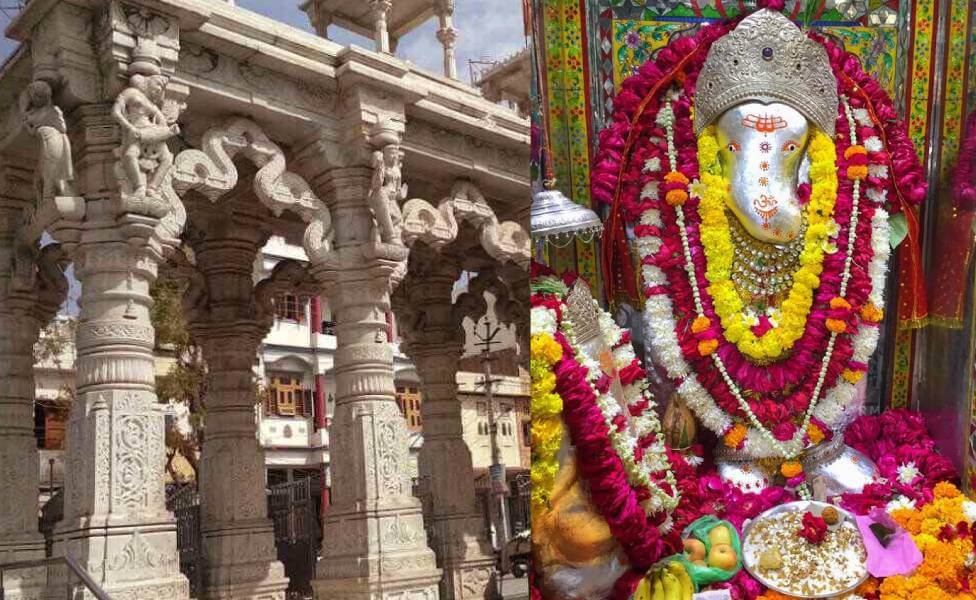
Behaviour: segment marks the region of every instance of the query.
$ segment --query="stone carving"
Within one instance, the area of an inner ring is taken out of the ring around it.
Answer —
[[[492,571],[489,569],[470,569],[462,572],[461,577],[462,598],[479,598],[483,597],[492,577]]]
[[[145,507],[147,503],[148,470],[150,466],[146,463],[146,451],[150,434],[146,418],[142,416],[127,415],[116,418],[114,426],[116,433],[114,442],[115,448],[115,463],[116,480],[115,499],[121,506],[132,509],[139,509]]]
[[[262,203],[278,216],[286,209],[298,214],[307,225],[303,241],[303,246],[312,263],[322,261],[330,253],[334,234],[329,209],[314,193],[306,181],[297,174],[286,170],[285,157],[279,146],[272,141],[256,123],[243,118],[232,118],[222,126],[210,128],[203,136],[202,150],[192,149],[181,152],[176,160],[173,172],[173,185],[180,194],[193,188],[212,200],[216,200],[233,188],[238,180],[238,173],[232,159],[241,153],[260,168],[254,176],[254,189]]]
[[[169,21],[165,18],[143,7],[130,6],[126,5],[123,8],[126,21],[136,35],[146,38],[154,38],[166,33],[170,27]]]
[[[295,260],[282,260],[276,264],[271,274],[255,286],[253,297],[254,297],[256,316],[258,322],[267,327],[272,326],[275,316],[273,302],[276,297],[285,292],[313,295],[319,293],[319,288],[305,266]]]
[[[403,156],[399,141],[399,135],[391,128],[381,125],[379,130],[372,136],[371,142],[381,148],[373,152],[371,164],[373,175],[368,197],[369,207],[373,214],[378,235],[381,242],[389,244],[401,244],[400,236],[401,230],[401,213],[400,204],[407,194],[407,187],[402,182],[401,168]]]
[[[531,254],[529,234],[518,224],[512,221],[499,222],[480,190],[470,182],[460,180],[455,183],[449,196],[436,207],[421,199],[411,199],[403,206],[403,240],[409,247],[419,240],[435,248],[440,248],[457,238],[460,222],[468,222],[479,229],[483,247],[489,255],[503,263],[509,261],[527,269]]]
[[[121,185],[123,194],[137,197],[156,196],[173,163],[173,155],[165,142],[179,133],[179,125],[169,122],[162,109],[168,80],[165,76],[156,74],[146,76],[138,73],[130,76],[130,85],[118,95],[112,110],[112,116],[122,129],[122,144],[116,153],[117,159],[115,173]]]
[[[37,201],[52,199],[56,196],[75,196],[74,185],[74,173],[70,141],[67,134],[67,128],[61,109],[52,103],[52,89],[45,81],[34,81],[28,85],[21,97],[21,108],[25,127],[28,132],[39,140],[38,166],[35,174]]]
[[[394,548],[410,548],[417,542],[420,537],[420,533],[410,523],[406,522],[398,517],[395,517],[388,521],[384,530],[383,542],[385,547]]]
[[[126,544],[121,552],[108,561],[106,568],[112,570],[155,568],[162,566],[169,562],[164,554],[153,548],[137,530]]]

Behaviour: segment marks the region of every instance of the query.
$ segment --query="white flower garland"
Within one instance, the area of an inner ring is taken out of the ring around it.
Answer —
[[[851,403],[857,391],[857,387],[840,377],[832,387],[824,389],[824,381],[837,334],[831,333],[813,396],[802,425],[790,442],[780,442],[755,418],[716,352],[711,355],[724,380],[754,425],[748,428],[742,454],[752,458],[780,457],[792,459],[803,450],[803,438],[811,418],[815,417],[832,429],[853,418]],[[706,427],[722,436],[732,425],[732,420],[700,383],[682,354],[676,332],[677,326],[670,299],[664,293],[647,297],[644,314],[645,338],[657,364],[661,365],[671,379],[680,382],[677,391]],[[888,214],[878,206],[872,218],[872,257],[868,270],[872,286],[868,299],[877,306],[883,306],[884,287],[890,254]],[[840,296],[844,296],[850,275],[856,233],[861,182],[855,179],[853,187],[853,205]],[[852,341],[854,362],[867,362],[876,347],[879,336],[878,327],[859,327]],[[676,208],[677,223],[685,256],[685,269],[691,281],[691,288],[699,317],[703,312],[685,226],[683,207]],[[667,130],[668,156],[672,172],[677,169],[677,158],[673,143],[673,110],[669,101],[659,112],[659,123]],[[660,267],[642,261],[642,273],[646,286],[667,286],[667,276]],[[658,236],[649,236],[637,239],[636,246],[642,260],[655,254],[663,242]],[[662,223],[658,209],[649,209],[639,217],[642,224],[661,227]],[[855,115],[844,96],[844,104],[849,125],[852,145],[856,143]],[[885,169],[872,172],[872,176],[887,177]],[[866,195],[874,201],[874,188],[867,190]]]

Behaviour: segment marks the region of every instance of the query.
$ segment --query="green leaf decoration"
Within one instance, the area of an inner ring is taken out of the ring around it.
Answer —
[[[888,221],[890,229],[890,235],[889,242],[892,249],[896,248],[904,239],[907,235],[908,231],[907,221],[905,215],[899,212],[889,217]]]

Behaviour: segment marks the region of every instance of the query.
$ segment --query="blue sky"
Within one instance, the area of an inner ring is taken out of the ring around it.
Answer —
[[[469,60],[495,60],[504,58],[521,49],[525,44],[521,6],[521,0],[457,0],[454,18],[455,26],[459,31],[456,49],[459,79],[469,81]],[[432,19],[400,40],[396,55],[435,72],[442,72],[442,48],[435,35],[437,27],[436,19]],[[238,6],[311,32],[307,17],[298,7],[299,0],[237,0]],[[355,44],[371,49],[372,41],[332,26],[330,33],[333,39],[342,44]],[[66,308],[68,313],[77,314],[77,299],[80,295],[80,286],[69,269],[70,292]],[[3,37],[0,41],[0,61],[5,59],[16,49],[17,43]],[[0,29],[5,29],[10,22],[10,15],[13,11],[0,12]],[[13,1],[2,4],[10,5]]]
[[[459,77],[463,80],[468,80],[468,59],[501,59],[522,48],[524,44],[521,0],[457,0],[455,11],[455,26],[460,33],[456,48]],[[442,70],[442,49],[435,36],[437,26],[436,19],[432,19],[403,38],[396,54],[418,65],[438,72]],[[306,15],[298,8],[299,0],[237,0],[238,6],[306,30],[311,31]],[[333,27],[330,33],[337,42],[344,44],[354,43],[366,47],[371,47],[371,42],[359,36]],[[16,47],[15,43],[5,38],[0,41],[0,60],[6,58]],[[5,28],[9,23],[8,16],[0,12],[0,27]]]

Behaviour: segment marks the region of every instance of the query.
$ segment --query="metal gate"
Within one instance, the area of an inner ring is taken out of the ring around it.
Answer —
[[[203,564],[204,558],[200,520],[200,497],[195,484],[184,484],[179,486],[172,486],[168,491],[166,503],[167,509],[173,512],[177,522],[177,547],[179,555],[180,570],[189,581],[191,596],[198,597],[202,591]]]
[[[271,486],[268,490],[268,508],[269,516],[273,521],[278,560],[282,562],[289,580],[288,597],[297,599],[312,598],[311,582],[314,578],[317,556],[320,544],[321,530],[318,508],[321,496],[317,479],[306,478]]]

